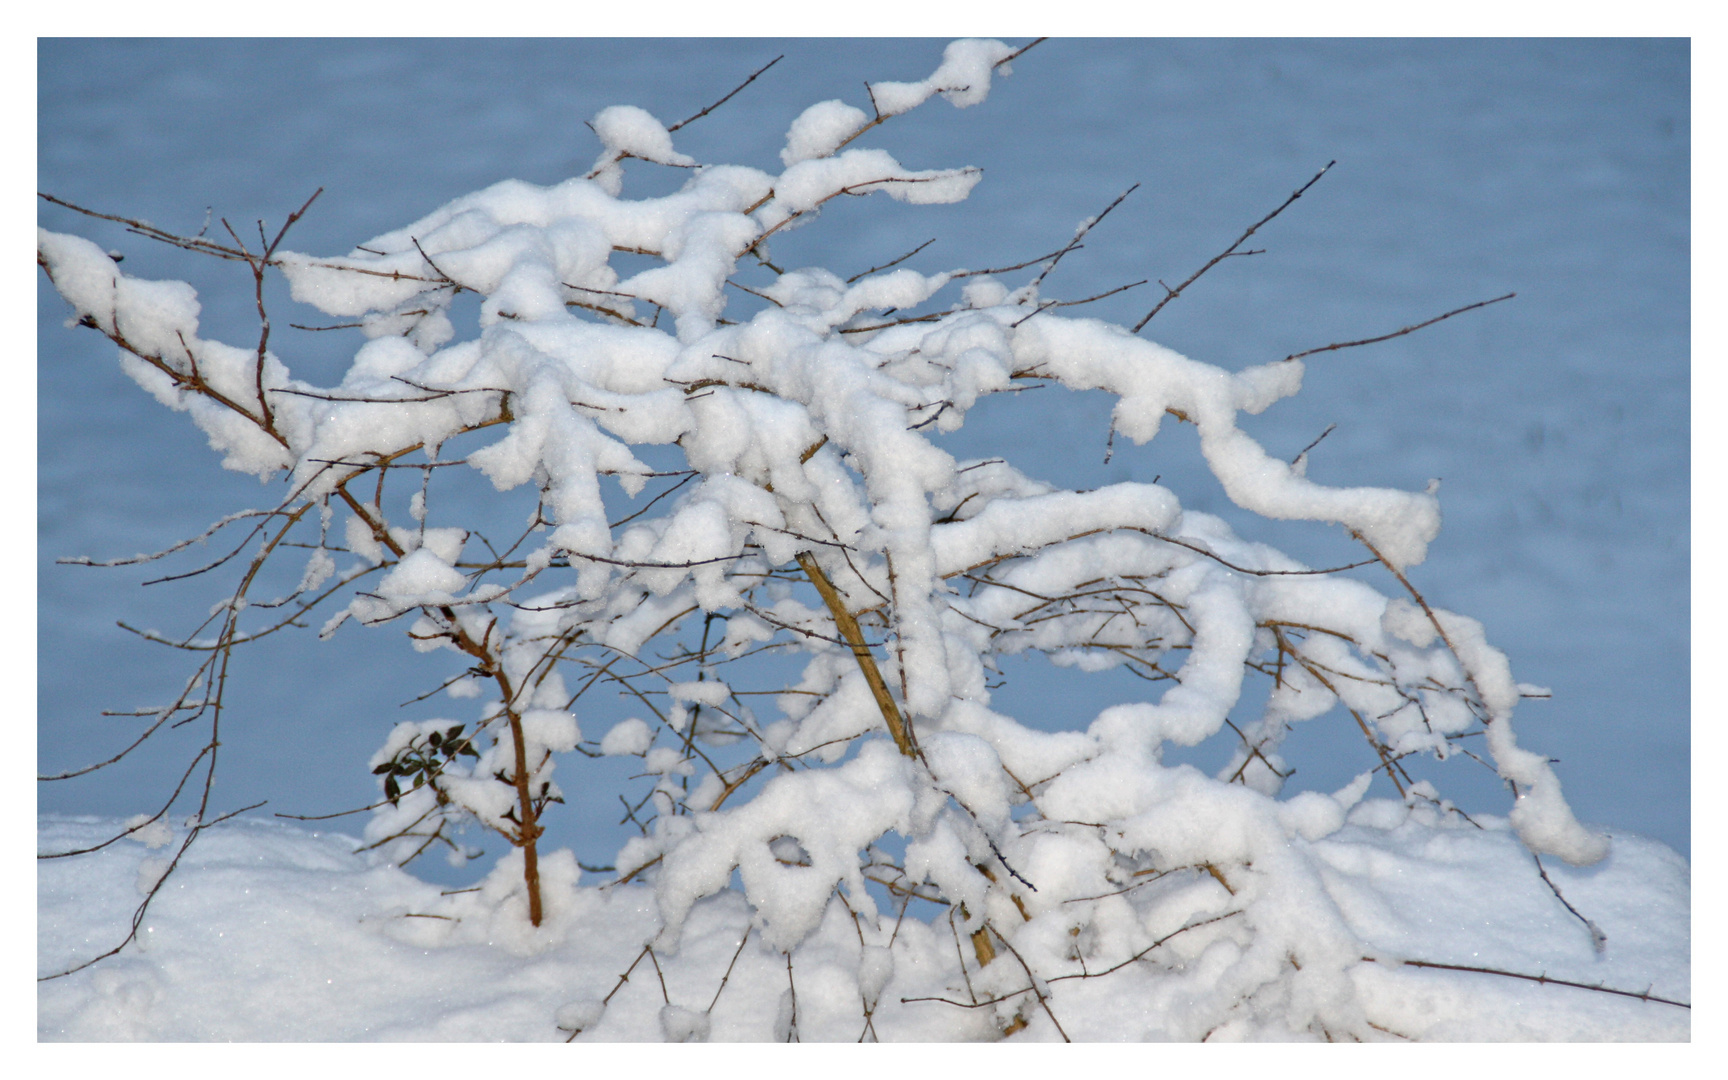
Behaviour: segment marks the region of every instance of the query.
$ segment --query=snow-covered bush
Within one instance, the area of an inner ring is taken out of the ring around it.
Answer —
[[[1574,820],[1547,759],[1517,745],[1511,723],[1522,688],[1475,620],[1430,606],[1408,577],[1441,527],[1435,493],[1325,486],[1270,455],[1236,423],[1300,391],[1306,353],[1233,373],[1151,343],[1140,331],[1207,268],[1170,290],[1132,330],[1072,314],[1045,292],[1052,271],[1104,215],[1082,222],[1069,245],[1016,267],[923,273],[896,262],[858,274],[777,265],[771,244],[842,195],[920,204],[961,201],[982,176],[970,167],[908,168],[868,142],[873,129],[939,95],[960,108],[979,103],[1018,52],[997,41],[957,41],[923,82],[871,84],[867,110],[835,100],[810,106],[787,130],[780,172],[695,160],[675,149],[676,125],[623,105],[592,119],[604,150],[588,174],[546,188],[506,180],[330,258],[284,249],[287,228],[188,238],[126,220],[140,234],[250,268],[261,324],[255,346],[201,338],[198,298],[187,284],[130,278],[98,245],[42,230],[38,261],[79,322],[111,339],[137,383],[199,426],[227,468],[286,483],[276,505],[223,518],[204,537],[239,528],[239,582],[184,645],[204,657],[179,699],[151,713],[140,741],[166,725],[207,721],[198,817],[148,885],[146,903],[218,809],[209,804],[231,651],[330,604],[321,637],[387,624],[405,628],[415,650],[452,654],[443,692],[479,706],[398,725],[368,764],[380,784],[365,845],[398,864],[481,826],[515,847],[480,887],[432,901],[427,941],[483,939],[528,952],[565,940],[621,894],[653,896],[637,962],[737,940],[717,909],[744,904],[759,948],[784,958],[788,993],[762,1031],[790,1038],[814,1003],[848,999],[867,1032],[907,1009],[951,1009],[950,1036],[1090,1033],[1063,1001],[1131,992],[1168,1037],[1197,1038],[1233,1028],[1374,1039],[1364,964],[1401,961],[1365,945],[1341,913],[1312,847],[1345,827],[1483,829],[1402,764],[1408,756],[1461,757],[1476,737],[1514,797],[1506,820],[1529,851],[1589,865],[1609,844]],[[1005,456],[958,462],[938,444],[982,398],[1038,385],[1113,394],[1111,433],[1143,445],[1170,422],[1194,426],[1207,464],[1236,505],[1267,518],[1337,525],[1363,549],[1361,564],[1311,569],[1144,482],[1071,492],[1031,478]],[[596,890],[568,851],[542,852],[543,819],[582,776],[583,757],[639,757],[639,786],[620,794],[641,826]],[[1032,652],[1087,673],[1125,667],[1151,684],[1148,699],[1090,716],[1012,717],[992,702],[1001,660]],[[273,349],[263,282],[280,272],[296,300],[357,327],[366,338],[338,386],[302,381]],[[1281,742],[1321,716],[1361,731],[1362,775],[1342,791],[1286,793]],[[520,535],[494,545],[475,522],[440,517],[440,476],[460,466],[477,470],[501,493],[532,485],[537,507]],[[547,1004],[563,1030],[601,1032],[618,980]],[[603,732],[583,730],[584,696],[600,687],[632,696],[638,713]],[[683,187],[663,197],[625,198],[626,162],[689,171]],[[1162,763],[1161,750],[1219,738],[1235,751],[1217,775]],[[659,1024],[667,1039],[705,1039],[713,1006],[667,1000]],[[253,587],[286,560],[304,560],[287,595],[259,601]],[[613,482],[640,507],[611,522],[602,493]],[[1378,773],[1402,801],[1363,799]],[[161,831],[172,802],[127,832]],[[1342,570],[1382,570],[1385,593]]]

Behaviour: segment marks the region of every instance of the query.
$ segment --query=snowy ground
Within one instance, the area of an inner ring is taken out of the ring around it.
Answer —
[[[1329,159],[1336,169],[1265,234],[1268,254],[1222,267],[1157,319],[1153,339],[1230,368],[1397,327],[1511,289],[1519,299],[1385,345],[1314,364],[1305,395],[1260,419],[1255,435],[1291,455],[1335,421],[1311,468],[1318,480],[1417,488],[1440,476],[1447,526],[1417,581],[1438,603],[1481,619],[1522,680],[1554,688],[1554,700],[1520,709],[1522,741],[1554,756],[1578,814],[1618,837],[1608,866],[1555,877],[1611,940],[1600,960],[1502,833],[1459,841],[1472,872],[1445,878],[1429,839],[1387,840],[1361,828],[1324,841],[1363,935],[1410,958],[1529,971],[1689,1000],[1686,866],[1636,832],[1689,853],[1688,56],[1683,42],[1050,42],[1029,54],[978,110],[917,113],[881,137],[908,164],[979,163],[987,175],[969,203],[913,214],[842,205],[782,248],[787,259],[859,271],[935,236],[931,266],[1007,262],[1050,249],[1132,182],[1144,185],[1062,270],[1075,298],[1146,277],[1183,278]],[[205,213],[276,221],[321,183],[329,190],[295,235],[301,250],[335,251],[505,175],[547,184],[593,153],[580,119],[621,101],[682,118],[780,52],[787,60],[680,142],[771,161],[791,116],[818,97],[857,97],[860,80],[925,75],[935,44],[876,42],[79,42],[41,46],[38,186],[73,201],[195,232]],[[554,1038],[546,1008],[575,975],[623,971],[628,939],[578,935],[524,960],[474,944],[430,948],[402,915],[482,871],[423,870],[439,887],[354,862],[339,839],[312,840],[260,822],[204,837],[150,921],[164,941],[43,990],[41,1038]],[[216,472],[202,440],[130,385],[91,335],[62,330],[63,304],[47,289],[39,296],[39,765],[75,766],[120,736],[98,710],[149,703],[184,676],[112,622],[179,626],[209,598],[134,588],[145,575],[53,565],[60,554],[110,556],[169,544],[259,495],[252,482]],[[440,678],[386,633],[326,645],[288,640],[244,666],[221,791],[229,805],[318,814],[371,800],[365,762],[410,699]],[[1685,1038],[1683,1010],[1497,977],[1372,967],[1387,1028],[1432,1037]],[[1105,404],[1078,396],[1037,402],[1036,424],[1059,434],[1029,455],[1055,480],[1080,486],[1160,476],[1194,509],[1231,514],[1186,447],[1168,437],[1102,464]],[[38,965],[45,971],[122,935],[144,849],[129,842],[92,859],[43,864]],[[122,776],[44,788],[41,847],[52,850],[92,829],[52,815],[140,812],[184,762],[173,747]],[[549,844],[605,864],[624,838],[603,772],[591,804],[574,799]],[[1027,671],[1018,686],[1029,710],[1060,701],[1079,726],[1136,688]],[[1332,791],[1361,768],[1352,734],[1290,746],[1300,786]],[[724,1020],[785,976],[747,950],[714,1015],[714,1038],[761,1036]],[[971,455],[1026,437],[1027,412],[978,410],[952,446]],[[661,1003],[637,980],[596,1035],[653,1034]],[[1497,781],[1451,769],[1439,787],[1471,811],[1504,812]],[[1245,528],[1317,563],[1335,561],[1344,542],[1317,530],[1271,531]],[[677,967],[682,1004],[705,1005],[726,958],[685,956]],[[131,272],[157,277],[207,272],[115,232]],[[283,337],[307,373],[337,374],[335,334]],[[1384,913],[1445,881],[1462,892],[1420,928]],[[312,993],[309,971],[333,961],[366,985]],[[428,971],[452,975],[472,999],[415,999]],[[1494,924],[1467,913],[1511,884],[1527,892]],[[207,323],[236,341],[250,335],[246,297]],[[1132,322],[1150,305],[1132,292],[1098,305],[1097,315]],[[886,1007],[878,1023],[912,1037],[927,1006]],[[262,918],[296,921],[297,934],[258,934]],[[251,916],[242,898],[266,893],[275,914]],[[597,903],[628,926],[625,897]],[[44,225],[88,230],[45,207]],[[1124,1020],[1095,1037],[1138,1037]]]
[[[553,890],[547,923],[538,934],[488,890],[451,896],[394,868],[367,866],[350,839],[259,821],[213,832],[196,845],[142,925],[140,947],[72,976],[44,984],[39,996],[38,1037],[47,1040],[560,1040],[559,1009],[613,988],[654,931],[652,892],[639,886]],[[1425,1040],[1687,1040],[1691,1010],[1668,1004],[1497,975],[1411,967],[1398,960],[1490,968],[1690,1001],[1689,872],[1686,862],[1657,842],[1619,835],[1606,862],[1582,871],[1550,865],[1553,881],[1608,937],[1602,953],[1535,874],[1527,851],[1497,822],[1486,830],[1426,825],[1397,803],[1363,802],[1344,829],[1315,844],[1328,892],[1376,958],[1349,973],[1370,1005],[1369,1020],[1390,1034]],[[772,1039],[787,981],[786,958],[750,941],[736,951],[750,919],[741,899],[729,892],[701,905],[691,918],[687,948],[661,959],[665,994],[645,962],[581,1038],[588,1040],[656,1040],[698,1016],[713,1041]],[[50,968],[78,962],[128,918],[158,853],[129,840],[89,858],[45,863],[39,879],[39,963]],[[952,940],[909,919],[892,947],[892,970],[873,1016],[874,1032],[885,1041],[984,1038],[989,1033],[955,1005],[904,998],[966,996]],[[1196,1038],[1182,1026],[1184,986],[1156,982],[1131,967],[1114,975],[1060,986],[1055,1019],[1078,1041]],[[822,928],[797,951],[798,1034],[803,1041],[856,1041],[865,1031],[856,985],[861,942],[836,903]],[[43,821],[39,843],[60,851],[105,838],[114,822],[52,817]],[[1194,958],[1230,928],[1222,921],[1170,943],[1179,954]],[[1289,1037],[1289,1033],[1245,1020],[1212,1034],[1217,1041]],[[1036,1018],[1024,1037],[1055,1040],[1056,1031]],[[508,892],[511,874],[490,888]]]

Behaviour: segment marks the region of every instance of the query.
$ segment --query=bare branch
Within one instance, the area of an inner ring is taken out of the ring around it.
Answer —
[[[1399,960],[1364,957],[1364,962],[1383,963],[1422,968],[1493,975],[1544,984],[1551,984],[1665,1004],[1687,1009],[1692,1008],[1689,1003],[1657,996],[1648,991],[1636,992],[1612,988],[1599,984],[1590,984],[1550,977],[1543,974],[1533,975],[1479,966],[1459,965],[1408,959]]]
[[[1495,298],[1466,305],[1420,323],[1412,325],[1390,333],[1366,339],[1337,343],[1292,354],[1284,359],[1289,361],[1320,353],[1371,344],[1393,339],[1413,332],[1463,313],[1513,298],[1517,293],[1508,293]]]
[[[755,71],[740,84],[720,99],[692,116],[667,128],[668,133],[676,132],[683,127],[709,114],[724,104],[785,57],[782,53]]]
[[[899,264],[913,257],[931,244],[935,242],[934,238],[919,245],[910,251],[887,263],[865,270],[846,279],[846,284],[852,284],[863,278]]]
[[[1237,251],[1258,229],[1269,222],[1300,197],[1330,169],[1337,161],[1331,161],[1306,183],[1295,191],[1275,209],[1247,229],[1230,247],[1197,270],[1173,290],[1166,286],[1166,296],[1144,317],[1131,329],[1137,333],[1166,305],[1211,268],[1226,258],[1247,252]]]

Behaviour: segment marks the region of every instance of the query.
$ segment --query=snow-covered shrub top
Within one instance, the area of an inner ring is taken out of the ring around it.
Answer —
[[[838,896],[867,925],[880,914],[867,881],[941,904],[978,953],[971,991],[994,996],[1091,960],[1097,970],[1122,961],[1103,947],[1157,895],[1165,932],[1232,914],[1239,929],[1184,962],[1207,967],[1217,1014],[1282,979],[1290,1026],[1360,1027],[1348,977],[1364,951],[1325,900],[1307,847],[1341,828],[1368,783],[1281,800],[1280,742],[1295,724],[1342,706],[1366,736],[1365,768],[1383,771],[1410,801],[1451,808],[1397,765],[1404,754],[1452,755],[1459,737],[1478,732],[1517,798],[1509,819],[1528,848],[1581,864],[1602,858],[1607,842],[1575,822],[1546,758],[1517,747],[1510,721],[1521,690],[1476,621],[1428,606],[1405,582],[1441,525],[1432,493],[1324,486],[1268,453],[1236,424],[1301,390],[1299,359],[1230,372],[1041,301],[1039,281],[1012,290],[988,274],[891,269],[848,281],[823,268],[775,268],[767,247],[775,233],[812,223],[830,198],[879,193],[910,204],[961,201],[982,176],[975,168],[909,169],[859,137],[938,93],[960,108],[983,101],[1008,46],[973,40],[952,45],[930,80],[871,86],[873,114],[835,100],[811,106],[790,125],[779,174],[684,156],[667,127],[638,107],[606,108],[592,124],[605,149],[590,174],[547,187],[505,180],[335,257],[270,251],[298,301],[360,324],[367,339],[338,387],[296,380],[280,356],[200,338],[198,301],[188,285],[131,279],[94,243],[41,231],[39,260],[78,318],[122,345],[121,361],[142,386],[200,426],[229,469],[291,480],[280,515],[318,530],[301,591],[323,588],[342,550],[360,559],[341,581],[380,571],[323,629],[411,617],[415,648],[458,651],[452,695],[492,691],[467,732],[445,719],[403,724],[371,763],[386,791],[367,837],[404,859],[462,820],[477,820],[525,848],[537,924],[536,820],[558,796],[553,765],[584,742],[575,680],[614,679],[641,698],[643,717],[586,736],[595,753],[642,756],[653,817],[619,855],[616,872],[657,892],[657,948],[675,949],[692,905],[739,878],[766,944],[788,952],[815,931]],[[999,460],[955,461],[929,435],[958,429],[981,397],[1038,383],[1114,394],[1113,430],[1144,444],[1169,420],[1196,425],[1204,457],[1232,500],[1261,516],[1338,524],[1393,574],[1395,599],[1247,540],[1154,483],[1058,491]],[[478,555],[462,522],[437,523],[423,486],[398,522],[378,502],[387,464],[438,462],[444,443],[482,431],[487,442],[462,459],[501,490],[536,485],[544,524],[513,557]],[[993,710],[988,682],[997,657],[1030,651],[1087,671],[1126,665],[1165,689],[1051,733]],[[1274,684],[1259,719],[1238,723],[1236,757],[1215,777],[1160,763],[1161,744],[1195,745],[1220,733],[1256,673]],[[660,198],[624,198],[624,161],[691,169],[682,189]],[[806,657],[793,686],[753,682],[749,660],[765,652]],[[609,523],[601,491],[664,495],[619,523]],[[671,476],[644,463],[634,448],[676,445],[687,465]],[[481,297],[477,328],[458,328],[450,304],[464,290]],[[1191,902],[1143,888],[1183,869]],[[618,252],[653,256],[652,267],[621,277]],[[776,276],[759,289],[738,278],[762,265]]]

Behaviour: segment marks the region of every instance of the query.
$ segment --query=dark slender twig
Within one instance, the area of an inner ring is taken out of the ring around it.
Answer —
[[[1081,247],[1083,238],[1130,194],[1139,187],[1140,183],[1136,183],[1123,192],[1098,214],[1082,223],[1067,246],[1057,253],[1031,283],[1035,287],[1041,284],[1066,254]]]
[[[249,509],[227,515],[217,521],[201,534],[178,542],[171,546],[155,553],[135,555],[131,557],[97,561],[87,556],[62,557],[55,559],[58,565],[80,565],[96,567],[112,567],[158,560],[166,556],[207,539],[228,525],[245,518],[273,516],[283,511],[279,508],[274,510]]]
[[[1079,250],[1085,246],[1072,243],[1054,251],[1007,266],[976,270],[962,270],[953,272],[950,277],[954,280],[975,276],[993,276],[1011,272],[1057,258],[1070,251]]]
[[[788,988],[791,1006],[790,1017],[788,1023],[786,1042],[802,1041],[797,1029],[797,1004],[791,953],[789,949],[786,954],[788,981]]]
[[[690,117],[667,128],[668,133],[676,132],[683,127],[709,114],[724,104],[785,57],[782,55],[776,57],[750,75],[740,84],[722,98]]]
[[[1566,899],[1557,886],[1548,876],[1539,854],[1533,851],[1532,855],[1541,878],[1555,896],[1568,911],[1583,924],[1590,935],[1594,951],[1599,954],[1605,950],[1607,935],[1591,920],[1586,917]]]
[[[744,285],[732,279],[728,279],[726,283],[746,293],[767,301],[777,307],[785,306],[770,296],[753,288]]]
[[[1024,323],[1039,314],[1054,307],[1059,306],[1059,302],[1055,301],[1045,301],[1037,306],[1033,311],[1010,324],[1010,328],[1017,328]]]
[[[39,191],[40,198],[87,216],[116,222],[127,226],[127,231],[177,247],[226,260],[248,262],[254,257],[241,249],[233,248],[197,237],[183,237],[138,220],[98,212]],[[421,281],[430,284],[452,284],[438,279],[426,278],[396,270],[383,270],[325,262],[309,264],[319,268],[391,279],[395,281]],[[266,265],[279,266],[279,260],[266,260]]]
[[[1469,311],[1513,298],[1517,293],[1508,293],[1498,297],[1464,306],[1427,320],[1390,333],[1366,339],[1337,343],[1292,354],[1284,359],[1289,361],[1324,352],[1376,343],[1399,337]]]
[[[657,563],[653,562],[620,560],[576,552],[565,552],[568,558],[599,562],[617,566],[638,569],[685,569],[749,557],[747,553],[743,553],[678,563]],[[540,607],[523,606],[523,610],[546,610]]]
[[[200,822],[192,826],[167,866],[151,887],[141,903],[134,911],[129,932],[122,941],[111,949],[76,966],[36,979],[40,983],[67,976],[90,967],[102,960],[117,954],[135,939],[151,904],[178,865],[180,860],[202,831],[244,812],[265,805],[261,802],[223,815],[208,822]],[[209,796],[209,787],[207,782],[205,793],[206,803]],[[212,770],[215,757],[212,753]]]
[[[1038,985],[1038,979],[1030,967],[1004,935],[1003,935],[991,924],[986,921],[985,926],[1002,944],[1020,965],[1028,977],[1033,993],[1066,1044],[1073,1042],[1066,1034],[1051,1008],[1048,997]]]
[[[662,499],[672,494],[699,474],[693,470],[686,474],[672,487],[656,496],[636,512],[608,525],[608,529],[616,529],[648,511]]]
[[[663,996],[663,1003],[669,1005],[670,1001],[664,976],[652,947],[648,945],[645,950],[655,970]]]
[[[894,114],[882,114],[876,103],[874,93],[869,83],[865,83],[865,87],[871,101],[874,117],[844,139],[835,148],[836,152],[852,142],[868,131],[890,119]],[[1036,45],[1047,39],[1041,36],[995,63],[992,68],[999,68],[1006,65]],[[938,87],[936,92],[968,89],[964,87]]]
[[[741,954],[753,928],[747,925],[745,931],[735,952],[710,1003],[705,1012],[711,1013],[726,985],[738,958]]]
[[[897,265],[911,258],[930,245],[935,242],[935,237],[919,245],[910,251],[887,263],[865,270],[846,279],[846,284],[852,284],[865,277]]]
[[[1114,288],[1083,299],[1070,301],[1055,302],[1054,307],[1062,307],[1079,306],[1097,301],[1108,297],[1148,283],[1149,278]]]
[[[458,292],[463,291],[465,287],[459,284],[439,267],[425,251],[417,238],[411,237],[411,242],[424,261],[438,274],[441,282],[452,287]]]
[[[1299,198],[1336,164],[1335,160],[1330,162],[1275,209],[1247,229],[1231,246],[1197,270],[1173,290],[1166,286],[1166,296],[1144,317],[1131,329],[1136,334],[1165,306],[1196,280],[1225,258],[1247,252],[1238,252],[1238,248],[1261,227],[1268,223]]]
[[[1238,566],[1202,547],[1191,543],[1166,536],[1157,536],[1161,540],[1194,551],[1216,561],[1234,571],[1259,576],[1315,576],[1328,575],[1372,564],[1378,559],[1370,559],[1319,570],[1259,570]]]
[[[1312,441],[1300,451],[1292,460],[1293,465],[1301,460],[1337,427],[1337,423],[1331,423]]]
[[[1414,967],[1494,975],[1544,984],[1552,984],[1660,1003],[1687,1009],[1692,1008],[1689,1003],[1660,997],[1649,992],[1635,992],[1613,988],[1598,984],[1589,984],[1550,977],[1544,974],[1534,975],[1478,966],[1457,965],[1417,960],[1382,960],[1371,957],[1364,957],[1364,962],[1377,962],[1398,964]]]
[[[1142,959],[1151,952],[1180,934],[1242,914],[1242,910],[1233,910],[1224,914],[1193,923],[1187,924],[1159,938],[1145,948],[1117,964],[1098,972],[1056,976],[1046,979],[1047,983],[1072,979],[1096,978],[1110,974]]]
[[[329,820],[377,809],[392,802],[388,799],[383,799],[373,804],[344,811],[329,814],[317,815],[302,815],[277,812],[272,816],[288,819],[307,821]]]

